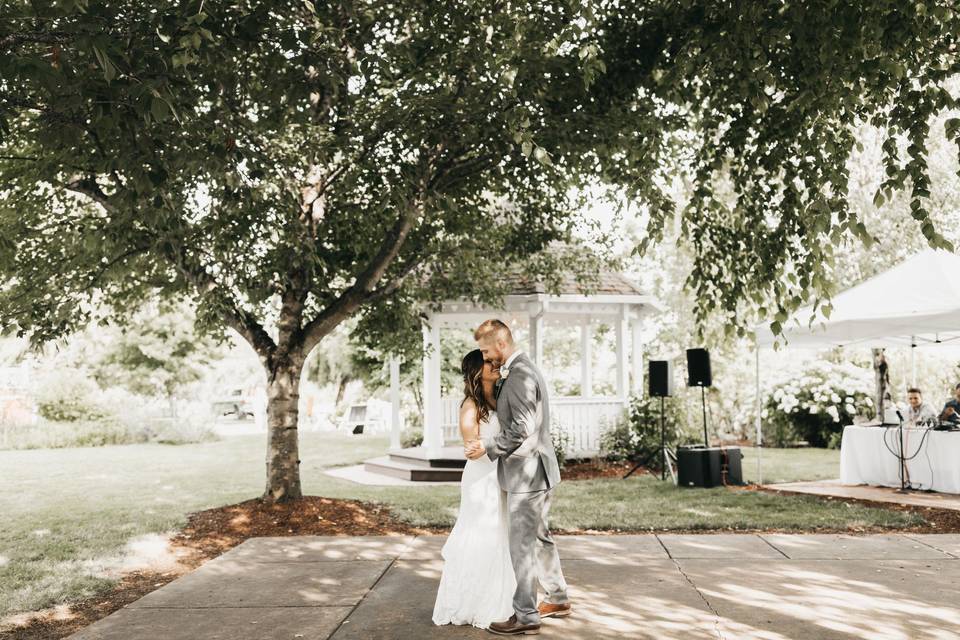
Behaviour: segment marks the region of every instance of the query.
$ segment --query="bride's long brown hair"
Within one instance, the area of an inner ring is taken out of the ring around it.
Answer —
[[[488,403],[483,391],[482,375],[484,363],[484,359],[481,351],[477,349],[465,354],[461,364],[461,371],[464,381],[464,400],[471,399],[477,407],[479,422],[484,422],[488,420],[492,408]]]

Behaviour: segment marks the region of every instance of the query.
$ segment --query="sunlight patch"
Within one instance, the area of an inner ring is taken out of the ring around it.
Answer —
[[[48,529],[39,529],[33,531],[33,534],[38,537],[44,537],[50,534],[52,532]]]
[[[0,555],[0,567],[4,566],[10,562],[10,560],[7,556]]]
[[[715,512],[699,509],[689,507],[681,510],[684,512],[703,517],[713,517],[717,515]]]
[[[109,576],[113,576],[129,572],[146,570],[158,572],[166,572],[179,569],[180,560],[188,553],[185,549],[173,548],[170,544],[169,536],[158,534],[146,534],[130,539],[120,553],[115,556],[90,560],[85,563],[89,571]]]

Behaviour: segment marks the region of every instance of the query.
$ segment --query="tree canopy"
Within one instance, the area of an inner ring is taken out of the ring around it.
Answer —
[[[419,0],[261,1],[64,0],[46,3],[0,0],[0,319],[40,342],[78,328],[108,309],[130,312],[151,296],[192,298],[202,327],[234,329],[255,348],[271,380],[270,429],[287,432],[295,428],[296,385],[306,355],[346,318],[360,314],[358,333],[383,343],[416,336],[423,304],[459,296],[495,298],[505,286],[498,274],[577,234],[578,192],[606,182],[645,208],[649,224],[640,250],[661,239],[665,222],[677,215],[694,249],[689,283],[700,319],[716,312],[742,332],[750,312],[782,318],[805,299],[829,294],[835,247],[846,237],[872,241],[848,198],[847,160],[857,143],[853,128],[867,121],[882,131],[886,178],[877,191],[878,202],[907,190],[912,214],[930,244],[947,246],[928,213],[929,177],[924,145],[932,118],[959,106],[946,83],[960,70],[957,53],[960,16],[944,0],[848,2],[764,0],[748,3],[634,0],[445,2]],[[663,185],[676,174],[689,175],[695,187],[686,203],[671,200]],[[537,258],[529,267],[544,274],[571,264],[565,259]],[[960,119],[945,119],[947,138],[957,141]],[[297,457],[288,437],[285,453],[288,468]]]

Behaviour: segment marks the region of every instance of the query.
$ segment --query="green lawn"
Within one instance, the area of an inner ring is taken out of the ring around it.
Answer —
[[[262,493],[265,437],[241,436],[210,443],[175,446],[151,444],[79,449],[0,451],[0,514],[0,618],[9,613],[33,610],[83,597],[109,587],[113,582],[91,574],[91,564],[116,555],[133,536],[170,531],[182,526],[188,513],[254,497]],[[682,490],[648,477],[564,482],[555,500],[552,521],[556,529],[702,529],[779,527],[795,529],[865,525],[898,526],[914,522],[912,517],[890,511],[822,502],[808,498],[723,490]],[[377,501],[390,505],[398,516],[416,525],[451,525],[456,514],[459,487],[366,487],[328,477],[321,470],[339,464],[351,464],[384,452],[388,439],[378,437],[304,433],[301,440],[302,477],[306,494]],[[765,481],[837,476],[838,452],[795,450],[763,450]],[[751,479],[756,459],[748,449],[744,470]]]
[[[764,484],[809,480],[835,479],[840,477],[840,449],[793,448],[789,449],[764,448],[758,452],[761,461],[762,479]],[[743,454],[742,469],[745,481],[758,482],[757,464],[758,450],[754,448],[741,448]]]

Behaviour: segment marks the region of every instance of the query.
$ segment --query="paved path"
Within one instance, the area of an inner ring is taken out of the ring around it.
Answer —
[[[838,480],[823,480],[764,485],[767,489],[841,498],[851,498],[923,507],[930,507],[960,511],[960,496],[953,494],[912,490],[905,493],[898,493],[895,488],[861,485],[844,485]]]
[[[711,639],[901,639],[906,640],[960,638],[960,535],[737,535],[562,536],[557,538],[576,613],[568,619],[545,620],[542,637],[572,640],[603,638]],[[309,537],[252,539],[71,637],[77,640],[262,640],[266,639],[403,640],[489,639],[495,636],[473,628],[433,627],[430,618],[441,565],[437,558],[443,536],[397,537]]]

